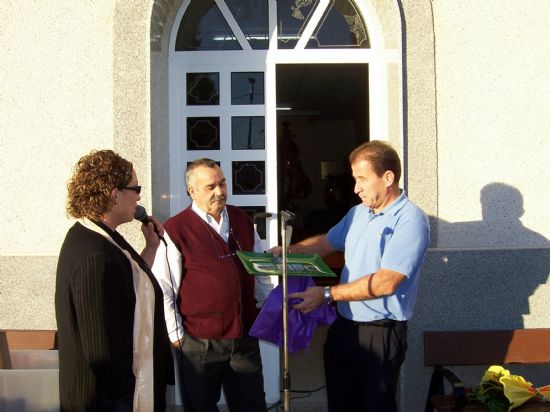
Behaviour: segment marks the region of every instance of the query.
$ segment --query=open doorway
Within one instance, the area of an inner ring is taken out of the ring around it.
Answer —
[[[369,121],[368,94],[368,64],[281,64],[276,67],[277,112],[278,186],[279,210],[288,210],[297,215],[293,224],[292,243],[310,236],[325,232],[342,218],[349,208],[359,202],[353,191],[353,185],[348,160],[349,153],[359,144],[368,140]]]

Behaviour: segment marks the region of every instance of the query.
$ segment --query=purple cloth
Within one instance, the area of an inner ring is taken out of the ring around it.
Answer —
[[[318,325],[331,324],[336,318],[336,311],[334,306],[324,304],[309,313],[305,314],[293,308],[292,305],[300,302],[300,299],[289,299],[287,306],[288,310],[287,323],[288,327],[287,333],[288,351],[293,352],[307,348],[311,341],[315,329]],[[256,320],[250,330],[250,335],[275,344],[282,348],[283,344],[282,299],[282,285],[280,284],[270,292]],[[311,286],[315,286],[314,281],[309,277],[293,276],[287,278],[287,294],[304,291]]]

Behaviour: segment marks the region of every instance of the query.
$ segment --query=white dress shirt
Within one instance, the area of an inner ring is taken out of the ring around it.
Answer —
[[[177,306],[177,301],[182,273],[182,258],[179,251],[167,233],[165,231],[164,238],[167,244],[166,246],[161,242],[157,250],[152,270],[160,285],[163,291],[164,297],[164,304],[165,318],[169,337],[172,342],[176,342],[182,339],[184,335],[182,319]],[[229,218],[226,208],[222,212],[219,224],[211,215],[201,210],[193,201],[192,210],[226,241],[227,243],[230,231],[230,225]],[[274,286],[269,276],[255,276],[255,297],[257,301],[257,306],[261,307]],[[261,241],[258,233],[254,231],[255,242],[254,243],[254,252],[263,252]]]

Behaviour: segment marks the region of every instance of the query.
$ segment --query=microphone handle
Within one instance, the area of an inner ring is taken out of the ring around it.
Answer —
[[[150,220],[147,221],[150,222],[153,224],[154,230],[157,235],[162,242],[163,242],[166,247],[167,245],[167,244],[163,236],[161,236],[155,224]]]
[[[161,236],[156,226],[152,220],[145,214],[145,216],[140,216],[140,218],[138,220],[143,224],[147,225],[148,223],[152,223],[155,232],[159,238],[164,244],[166,247],[167,245],[167,244],[163,236]]]

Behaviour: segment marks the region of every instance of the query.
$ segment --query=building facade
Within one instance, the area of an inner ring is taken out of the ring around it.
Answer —
[[[296,236],[324,230],[352,200],[344,157],[354,145],[369,139],[387,140],[399,150],[404,164],[402,188],[431,218],[432,246],[425,261],[415,315],[409,326],[409,350],[401,380],[400,402],[402,411],[422,410],[431,371],[423,366],[422,332],[428,330],[530,328],[549,327],[550,211],[545,205],[550,198],[548,156],[550,149],[550,63],[548,21],[550,13],[545,0],[501,1],[401,0],[225,1],[151,0],[78,2],[66,1],[4,1],[0,6],[2,51],[0,182],[3,189],[0,252],[0,329],[55,329],[54,294],[57,253],[71,222],[64,213],[67,181],[77,160],[92,149],[112,148],[133,162],[143,188],[142,203],[162,221],[188,205],[183,176],[186,162],[205,155],[221,162],[230,186],[230,202],[248,208],[249,212],[288,209],[297,212]],[[268,348],[266,358],[270,401],[278,396],[276,351]],[[259,222],[266,247],[277,244],[277,221]],[[137,248],[141,247],[138,223],[123,230]],[[548,369],[531,367],[524,373],[540,386],[550,382],[537,381]],[[480,370],[460,371],[477,381]]]

